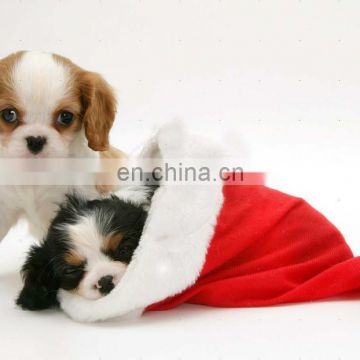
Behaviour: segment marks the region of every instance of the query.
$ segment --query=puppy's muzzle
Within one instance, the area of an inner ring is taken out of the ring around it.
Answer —
[[[35,155],[41,152],[43,149],[47,141],[47,138],[42,136],[30,136],[25,138],[29,151]]]

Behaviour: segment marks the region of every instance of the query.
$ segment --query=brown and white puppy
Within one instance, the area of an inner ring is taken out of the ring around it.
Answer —
[[[29,52],[25,51],[12,54],[0,61],[0,159],[27,158],[31,159],[42,158],[52,159],[57,158],[99,158],[109,150],[109,132],[115,119],[116,101],[113,91],[107,82],[98,74],[84,70],[65,58],[58,55],[39,52]],[[59,186],[15,185],[0,186],[0,241],[21,215],[27,217],[33,234],[40,239],[46,231],[50,222],[58,208],[57,204],[63,201],[70,186]],[[87,186],[85,191],[92,197],[98,196],[95,186]],[[122,152],[111,150],[112,156],[123,157]],[[6,169],[0,169],[4,175]]]

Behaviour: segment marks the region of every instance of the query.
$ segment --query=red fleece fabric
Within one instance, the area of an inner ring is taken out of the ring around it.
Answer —
[[[225,185],[223,189],[224,197],[224,204],[218,217],[215,232],[209,246],[204,266],[196,283],[181,293],[151,306],[146,310],[166,310],[184,303],[200,304],[219,307],[253,307],[289,303],[311,301],[340,295],[350,291],[360,289],[360,258],[355,258],[340,232],[322,215],[303,200],[271,189],[265,186],[253,185],[240,186],[234,185]]]

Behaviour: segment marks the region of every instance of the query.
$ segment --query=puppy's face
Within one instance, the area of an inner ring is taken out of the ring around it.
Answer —
[[[112,91],[108,84],[97,74],[86,71],[80,68],[67,59],[57,55],[35,52],[19,52],[0,60],[0,156],[7,157],[68,157],[76,147],[75,138],[81,141],[80,134],[85,133],[90,148],[97,151],[106,150],[108,143],[108,137],[115,115],[116,102]]]
[[[86,201],[76,196],[69,196],[67,201],[62,207],[51,225],[47,236],[42,246],[33,246],[23,267],[24,286],[17,301],[23,308],[32,310],[43,309],[56,304],[56,294],[60,288],[74,292],[88,299],[97,299],[108,294],[115,287],[122,277],[139,242],[146,218],[146,212],[140,207],[125,202],[115,197],[109,199]]]

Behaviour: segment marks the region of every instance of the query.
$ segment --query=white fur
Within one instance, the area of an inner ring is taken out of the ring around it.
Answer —
[[[152,191],[149,187],[138,185],[134,185],[132,186],[124,186],[121,188],[115,193],[118,198],[126,202],[129,202],[135,205],[139,206],[141,205],[146,211],[149,207],[148,200]]]
[[[165,183],[158,189],[153,198],[145,228],[138,247],[130,264],[124,276],[118,285],[109,295],[95,301],[86,299],[62,290],[59,293],[59,299],[63,310],[72,318],[78,321],[96,321],[141,312],[148,306],[170,296],[181,292],[196,281],[203,266],[208,246],[213,234],[217,216],[223,203],[222,186],[221,182],[208,185],[173,185]],[[147,157],[161,156],[163,160],[178,158],[215,158],[221,152],[218,147],[203,139],[188,135],[178,123],[170,123],[159,131],[145,146],[142,156]]]
[[[13,71],[13,84],[17,95],[26,111],[26,117],[25,122],[31,124],[35,123],[47,125],[54,109],[58,105],[58,101],[66,96],[69,86],[70,80],[69,69],[59,62],[55,61],[51,54],[38,52],[26,52],[20,59]]]
[[[75,156],[79,157],[98,158],[98,153],[88,148],[87,143],[83,129],[79,132],[70,136],[61,136],[52,126],[52,113],[60,100],[68,93],[69,75],[67,68],[55,61],[51,54],[36,52],[26,52],[20,58],[12,73],[12,84],[18,98],[25,110],[24,124],[13,131],[11,135],[6,141],[0,137],[0,158],[20,158],[33,157],[27,148],[25,138],[29,136],[44,136],[48,139],[43,151],[36,156],[50,158]],[[69,186],[0,186],[0,241],[20,216],[24,216],[29,220],[31,233],[40,240],[46,231],[60,203],[64,200],[64,194],[72,190]],[[95,187],[90,186],[82,189],[90,198],[97,195]]]

